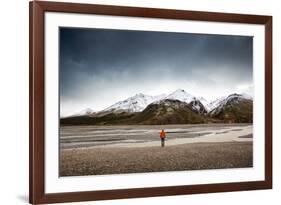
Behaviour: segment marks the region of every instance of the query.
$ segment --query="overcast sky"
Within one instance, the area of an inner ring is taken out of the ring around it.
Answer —
[[[199,34],[118,30],[94,29],[65,28],[60,28],[60,107],[62,116],[74,113],[85,108],[91,108],[96,111],[103,109],[118,101],[123,100],[138,93],[151,95],[168,94],[180,88],[196,96],[202,96],[208,100],[233,93],[252,93],[253,89],[252,69],[253,47],[252,37],[242,36],[211,35]]]

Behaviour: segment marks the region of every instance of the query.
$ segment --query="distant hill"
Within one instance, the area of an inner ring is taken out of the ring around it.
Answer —
[[[86,116],[88,115],[82,116],[76,116],[64,118],[60,119],[60,124],[63,125],[116,125],[129,124],[127,123],[131,121],[129,120],[137,114],[138,113],[128,113],[124,112],[122,113],[111,113],[101,116]]]

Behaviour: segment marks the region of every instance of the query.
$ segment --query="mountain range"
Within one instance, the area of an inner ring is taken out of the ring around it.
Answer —
[[[179,89],[168,95],[163,94],[155,96],[146,95],[141,93],[137,94],[122,101],[116,103],[103,110],[96,112],[89,108],[82,110],[82,111],[71,116],[59,119],[62,125],[106,125],[129,124],[184,124],[207,123],[214,123],[218,122],[229,123],[251,123],[252,121],[253,100],[251,96],[244,94],[231,94],[227,96],[216,99],[215,101],[209,102],[202,97],[196,97],[181,89]]]

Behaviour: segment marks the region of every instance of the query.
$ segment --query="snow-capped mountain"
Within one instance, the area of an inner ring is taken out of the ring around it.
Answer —
[[[98,112],[95,112],[90,108],[85,109],[70,116],[82,116],[86,115],[91,116],[95,115],[96,116],[101,116],[106,115],[110,113],[119,113],[126,112],[131,113],[142,112],[148,105],[152,103],[154,104],[158,104],[165,100],[177,100],[181,102],[184,102],[190,105],[193,111],[199,114],[204,114],[209,113],[225,104],[230,100],[234,98],[240,98],[253,100],[251,96],[246,94],[234,94],[227,96],[222,97],[215,100],[209,103],[205,98],[192,95],[182,89],[177,89],[177,90],[168,95],[163,94],[155,96],[147,95],[140,93],[126,99],[118,102],[110,106],[103,110]]]
[[[242,93],[244,94],[237,94],[235,93],[227,96],[223,96],[209,103],[205,106],[208,110],[208,112],[209,112],[215,109],[216,108],[220,107],[224,105],[229,101],[233,100],[233,99],[237,98],[238,100],[241,99],[253,100],[253,97],[248,94]]]
[[[150,103],[157,101],[164,98],[166,95],[164,94],[155,96],[145,95],[141,93],[139,93],[132,97],[127,98],[126,100],[120,101],[103,110],[102,112],[106,112],[110,111],[112,112],[117,111],[136,112],[140,112],[144,110]]]
[[[182,89],[178,89],[166,97],[165,99],[178,100],[182,102],[184,102],[190,105],[193,111],[199,114],[205,114],[210,110],[205,106],[208,104],[207,100],[206,100],[202,97],[196,97],[190,94],[184,90]]]
[[[196,100],[196,97],[188,93],[184,90],[183,89],[179,89],[175,91],[166,97],[165,98],[165,99],[178,100],[182,102],[185,102],[189,104],[191,101]]]
[[[217,107],[213,109],[213,110],[209,112],[209,116],[216,119],[229,123],[251,123],[253,120],[253,101],[251,96],[247,95],[237,94],[235,93],[228,96],[219,102]]]
[[[209,107],[212,107],[211,111],[210,109],[210,114],[214,114],[220,112],[226,105],[235,104],[236,104],[242,101],[247,100],[251,100],[252,102],[253,98],[250,95],[246,94],[237,94],[235,93],[225,97],[222,97],[210,103]]]
[[[177,100],[181,102],[184,102],[190,105],[193,111],[199,114],[206,114],[208,110],[206,109],[204,105],[199,98],[196,97],[186,92],[185,90],[181,89],[177,89],[177,90],[170,94],[166,97],[160,100],[161,101],[156,101],[153,103],[158,103],[158,104],[165,100]],[[207,101],[205,99],[201,98],[201,99],[205,100],[206,105],[207,103]]]
[[[207,110],[204,105],[199,99],[183,90],[184,89],[177,89],[177,90],[168,95],[163,94],[161,95],[153,96],[147,95],[140,93],[126,99],[127,100],[120,101],[114,104],[98,113],[98,115],[102,115],[107,114],[113,112],[117,113],[124,112],[140,112],[144,110],[149,104],[154,103],[159,103],[164,100],[178,100],[185,103],[189,104],[192,102],[192,106],[194,111],[195,111],[202,114],[209,110]],[[207,102],[204,98],[204,103],[207,104]]]
[[[116,124],[180,124],[205,123],[253,123],[253,99],[250,95],[244,94],[237,94],[235,93],[218,99],[210,103],[202,97],[196,97],[181,89],[179,89],[168,95],[161,95],[155,96],[145,95],[141,93],[128,98],[126,100],[120,101],[101,111],[95,112],[89,108],[83,110],[71,116],[61,118],[61,123],[72,125],[91,124],[95,125]]]

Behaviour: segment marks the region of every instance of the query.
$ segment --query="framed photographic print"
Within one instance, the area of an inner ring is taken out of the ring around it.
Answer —
[[[175,195],[261,189],[270,189],[272,185],[272,16],[267,16],[175,10],[67,3],[32,1],[30,5],[30,202],[34,204]]]

